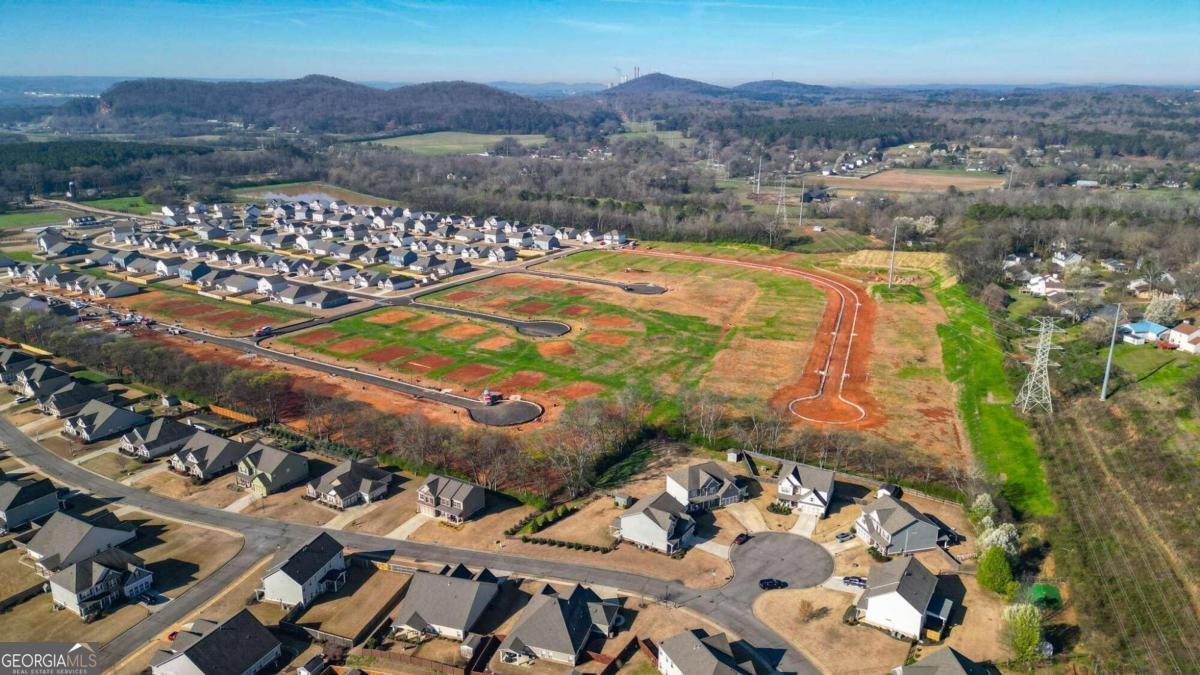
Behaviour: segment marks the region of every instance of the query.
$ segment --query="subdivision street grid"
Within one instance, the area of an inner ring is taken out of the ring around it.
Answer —
[[[246,544],[234,558],[172,602],[101,647],[101,668],[110,668],[156,638],[251,569],[263,556],[301,545],[323,530],[332,533],[342,544],[361,551],[384,552],[419,561],[455,563],[507,571],[535,578],[564,580],[609,587],[660,602],[687,607],[736,632],[760,650],[782,673],[817,673],[817,669],[782,638],[759,621],[752,611],[753,601],[761,592],[756,581],[767,573],[798,588],[821,584],[833,571],[832,557],[819,545],[798,536],[784,533],[760,534],[735,552],[732,559],[735,571],[732,581],[714,590],[694,590],[680,584],[609,569],[393,539],[385,537],[275,521],[174,500],[112,481],[59,457],[39,445],[6,420],[0,418],[0,441],[7,446],[11,455],[52,478],[103,501],[137,509],[166,518],[240,532]]]

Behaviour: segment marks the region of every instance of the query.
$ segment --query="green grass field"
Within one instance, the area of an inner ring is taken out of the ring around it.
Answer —
[[[870,287],[870,292],[873,297],[884,302],[915,304],[925,304],[925,298],[921,289],[915,286],[909,285],[895,285],[890,289],[884,284],[877,284]]]
[[[0,229],[14,229],[32,227],[57,223],[65,223],[66,219],[77,214],[73,211],[58,209],[46,209],[44,210],[18,211],[11,213],[0,214]]]
[[[644,122],[629,122],[624,124],[623,131],[608,135],[607,139],[609,143],[625,140],[653,137],[657,137],[662,143],[675,147],[686,147],[695,144],[695,139],[685,137],[682,131],[674,130],[657,130],[657,122],[651,121]]]
[[[148,203],[140,196],[134,196],[81,201],[80,203],[93,207],[123,212],[135,215],[148,215],[159,211],[160,206]]]
[[[938,299],[946,312],[949,322],[937,327],[942,344],[944,368],[948,379],[957,384],[959,412],[971,442],[974,455],[988,474],[997,479],[1003,476],[1002,492],[1014,508],[1024,514],[1037,516],[1051,514],[1055,509],[1034,440],[1026,423],[1017,415],[1012,406],[1014,395],[1004,372],[1004,355],[1000,350],[984,308],[958,285],[937,292]]]
[[[513,137],[525,147],[541,146],[550,140],[545,136],[538,134],[485,134],[461,132],[436,132],[431,133],[395,137],[364,142],[401,149],[420,155],[476,154],[485,152],[505,137]]]
[[[1164,389],[1172,389],[1200,373],[1200,366],[1193,355],[1171,350],[1163,350],[1147,345],[1137,345],[1117,343],[1114,355],[1114,364],[1133,378],[1141,387]],[[1107,348],[1097,351],[1097,358],[1102,361],[1107,357]]]
[[[294,196],[322,194],[335,199],[342,199],[352,203],[370,205],[386,203],[385,199],[371,195],[356,192],[323,182],[314,181],[271,184],[237,189],[233,191],[235,200],[242,203],[261,202],[264,195],[273,193]]]

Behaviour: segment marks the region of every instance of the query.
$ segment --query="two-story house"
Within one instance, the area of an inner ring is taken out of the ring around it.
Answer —
[[[322,532],[293,552],[286,560],[270,569],[262,578],[260,587],[255,592],[260,601],[276,603],[286,608],[310,605],[320,594],[337,592],[346,582],[346,564],[342,545],[329,534]]]
[[[421,514],[441,519],[451,523],[462,523],[484,507],[486,490],[481,486],[432,473],[419,488],[417,494],[418,509]]]
[[[746,496],[747,492],[746,488],[740,487],[734,478],[716,463],[710,461],[676,470],[666,476],[666,491],[686,508],[688,512],[708,510],[742,501]]]
[[[664,491],[654,496],[641,499],[617,517],[610,526],[610,534],[619,540],[631,542],[640,548],[649,549],[670,555],[687,546],[689,537],[694,533],[696,523],[688,513],[684,505],[668,492]]]
[[[166,649],[157,650],[151,657],[150,668],[152,675],[254,675],[271,667],[282,656],[282,643],[247,609],[243,609],[222,622],[198,619],[182,629]]]
[[[110,548],[86,560],[72,564],[54,573],[49,580],[53,606],[69,610],[83,618],[89,618],[127,599],[134,599],[152,590],[153,576],[141,559],[118,548]]]
[[[306,489],[307,497],[337,509],[344,509],[360,504],[369,504],[385,497],[392,480],[391,474],[369,463],[352,460],[346,460],[333,469],[307,484]]]
[[[885,493],[863,507],[861,514],[855,522],[855,531],[859,537],[885,555],[902,555],[935,548],[947,540],[941,528],[926,516],[907,503]]]
[[[780,504],[802,512],[822,517],[826,516],[833,498],[835,486],[834,473],[829,470],[798,463],[788,462],[781,469],[777,486],[776,501]]]
[[[40,479],[0,480],[0,533],[6,533],[52,514],[59,510],[61,504],[57,489],[49,479]]]
[[[122,435],[120,451],[142,460],[148,460],[176,452],[197,432],[196,428],[170,418],[160,417],[149,423],[137,427]]]
[[[238,486],[250,490],[262,497],[278,492],[307,479],[309,475],[309,463],[307,458],[301,454],[259,443],[256,443],[238,462],[235,480]]]
[[[249,445],[202,431],[196,431],[170,459],[170,466],[173,470],[193,477],[201,481],[206,481],[234,468],[249,450]]]

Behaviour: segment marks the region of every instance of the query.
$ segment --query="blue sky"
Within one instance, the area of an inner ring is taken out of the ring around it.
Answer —
[[[0,0],[0,75],[88,75],[277,78],[319,73],[355,80],[421,81],[442,79],[607,82],[639,65],[643,74],[657,71],[722,84],[773,78],[828,84],[1120,82],[1200,84],[1200,0],[1139,2],[1052,0],[871,2],[800,0],[639,0],[550,1],[400,0],[368,2],[185,0],[169,1],[115,0]]]

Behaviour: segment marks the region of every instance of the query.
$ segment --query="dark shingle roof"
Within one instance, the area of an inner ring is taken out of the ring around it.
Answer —
[[[18,507],[49,494],[56,494],[57,490],[51,481],[45,478],[36,480],[16,480],[0,482],[0,513]]]
[[[184,653],[199,670],[207,675],[220,675],[244,672],[281,644],[246,608],[231,617],[220,623],[204,620],[194,622],[191,631],[180,631],[171,651],[159,651],[152,659],[151,666],[159,666]]]
[[[333,558],[342,554],[343,546],[327,533],[322,532],[298,549],[282,563],[268,571],[268,575],[277,571],[281,571],[290,578],[301,584],[309,580]]]

